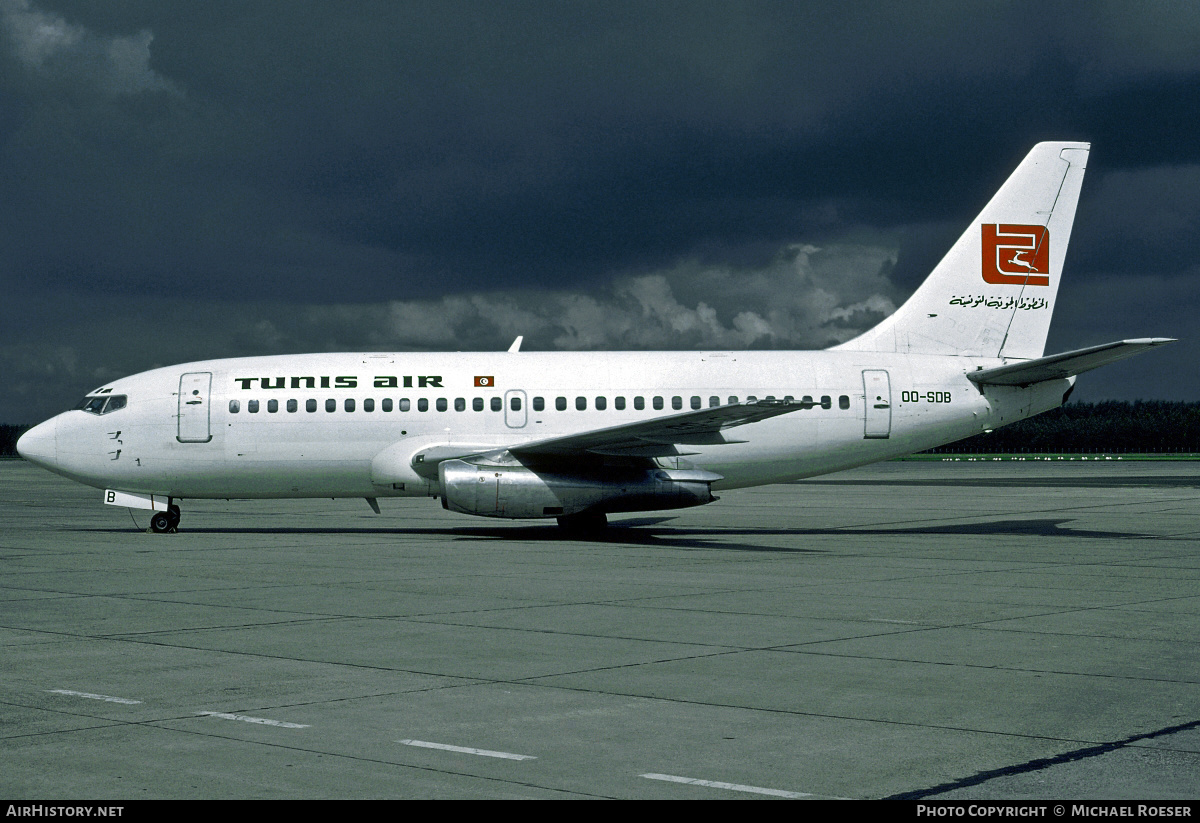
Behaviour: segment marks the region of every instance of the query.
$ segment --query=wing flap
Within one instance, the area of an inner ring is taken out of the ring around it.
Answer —
[[[1152,348],[1176,341],[1170,338],[1144,338],[1119,341],[982,370],[967,373],[967,378],[979,385],[998,385],[1025,386],[1044,381],[1070,377],[1135,355]]]

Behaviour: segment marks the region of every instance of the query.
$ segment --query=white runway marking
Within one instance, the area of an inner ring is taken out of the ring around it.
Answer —
[[[514,760],[534,760],[538,757],[517,754],[444,744],[408,739],[396,741],[409,746],[442,750],[475,755]]]
[[[228,713],[206,711],[204,712],[198,712],[199,715],[225,719],[292,729],[309,728],[310,726],[306,724],[299,724],[262,718],[251,717]]]
[[[85,698],[130,705],[140,704],[143,701],[110,696],[60,689],[47,690],[52,693]]]
[[[691,778],[670,775],[650,773],[639,775],[644,778],[714,788],[773,796],[792,799],[797,799],[813,796],[808,793],[789,791]]]

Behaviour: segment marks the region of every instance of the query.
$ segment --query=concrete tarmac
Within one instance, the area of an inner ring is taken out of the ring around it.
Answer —
[[[488,521],[444,512],[435,500],[383,500],[379,517],[362,501],[185,501],[178,535],[145,534],[148,513],[103,506],[100,493],[18,461],[0,461],[0,796],[7,799],[278,798],[665,798],[1194,799],[1200,797],[1200,463],[1070,462],[894,462],[799,483],[725,493],[717,504],[676,512],[618,516],[604,537],[567,539],[551,523]]]

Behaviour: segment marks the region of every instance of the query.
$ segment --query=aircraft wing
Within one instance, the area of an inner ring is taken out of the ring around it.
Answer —
[[[967,378],[980,385],[999,385],[1024,386],[1043,381],[1070,377],[1124,359],[1155,347],[1176,341],[1169,338],[1145,338],[1119,341],[982,370],[966,373]]]
[[[711,445],[745,442],[724,437],[725,430],[810,407],[810,403],[779,400],[760,400],[754,402],[725,405],[515,445],[506,449],[516,457],[567,457],[584,453],[612,456],[655,457],[685,454],[678,447],[692,445]]]

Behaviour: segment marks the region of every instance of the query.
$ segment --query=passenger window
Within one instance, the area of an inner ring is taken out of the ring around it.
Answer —
[[[436,407],[437,411],[441,412],[445,412],[448,407],[447,400],[444,398],[437,398],[436,403]]]
[[[539,396],[535,396],[532,400],[532,407],[534,411],[539,412],[544,411],[545,405],[544,398]]]
[[[822,396],[820,403],[821,407],[826,410],[831,409],[832,405],[831,396]]]
[[[747,396],[747,403],[753,403],[757,401],[757,400],[756,396],[750,395],[751,396]]]
[[[250,400],[247,404],[247,411],[250,413],[259,413],[259,400]]]
[[[411,408],[411,401],[407,398],[401,398],[398,402],[398,410],[402,412],[409,412]]]
[[[499,412],[503,410],[503,400],[499,397],[492,397],[490,401],[490,405],[491,411],[495,412]]]
[[[839,397],[839,409],[846,410],[850,408],[850,401],[848,396],[844,395]]]
[[[614,406],[616,410],[625,410],[626,406],[626,399],[622,396],[618,396],[614,398]]]
[[[664,402],[662,396],[654,396],[652,400],[652,405],[655,410],[662,410],[664,407]]]
[[[719,396],[710,396],[709,401],[709,407],[718,407],[721,405]]]
[[[294,399],[289,399],[286,404],[286,410],[290,413],[294,413],[298,411],[298,401]]]
[[[557,397],[555,403],[557,411],[563,411],[567,409],[567,399],[564,397]]]
[[[702,401],[700,396],[692,396],[690,402],[691,408],[698,411],[702,406]]]
[[[484,409],[484,402],[483,398],[475,397],[472,401],[472,407],[473,411],[478,412],[482,412]]]
[[[336,399],[330,398],[325,400],[325,411],[328,413],[332,413],[336,411],[337,406]]]
[[[645,402],[643,396],[635,396],[634,401],[634,406],[635,410],[644,410],[645,406]]]
[[[811,409],[815,405],[811,396],[805,396],[803,397],[801,402],[804,409]]]
[[[607,401],[606,397],[602,396],[597,396],[595,399],[595,408],[601,411],[606,410],[607,406]]]
[[[347,398],[344,402],[344,410],[347,412],[354,412],[356,407],[355,399]]]
[[[577,396],[575,403],[576,409],[582,411],[587,409],[587,401],[586,397],[582,396]]]
[[[267,402],[267,409],[268,413],[277,413],[279,408],[278,400],[272,399]]]
[[[314,399],[307,399],[305,405],[307,413],[312,413],[316,412],[317,408],[317,401]]]
[[[229,411],[231,414],[235,414],[239,413],[240,409],[240,402],[235,399],[229,401]],[[99,405],[102,407],[102,401]],[[85,407],[85,410],[90,410]],[[104,399],[100,398],[101,401]]]
[[[731,405],[737,404],[738,400],[737,396],[729,396],[728,399],[728,403]]]
[[[683,403],[681,396],[673,396],[671,401],[672,409],[677,410],[682,409]]]
[[[466,403],[465,398],[456,398],[454,401],[454,408],[456,412],[462,412],[466,410]]]
[[[419,398],[417,402],[417,408],[418,412],[424,412],[428,411],[429,405],[427,398]]]
[[[375,402],[372,398],[364,399],[363,406],[363,411],[369,413],[374,411]]]
[[[510,409],[515,412],[521,410],[522,406],[522,402],[520,396],[515,395],[510,398]]]

